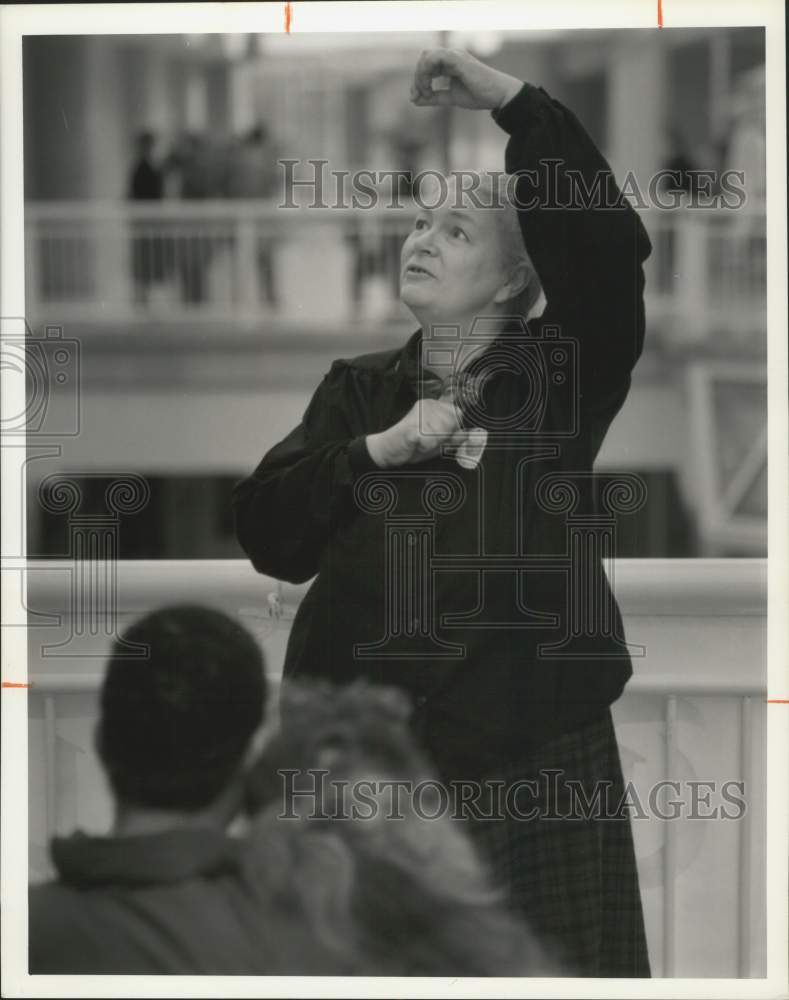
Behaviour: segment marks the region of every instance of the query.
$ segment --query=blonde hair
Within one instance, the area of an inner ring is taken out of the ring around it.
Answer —
[[[293,965],[289,974],[361,975],[552,976],[561,972],[529,929],[509,910],[504,890],[495,883],[489,866],[470,839],[468,826],[453,816],[448,796],[443,803],[433,767],[416,744],[409,723],[411,703],[401,690],[359,682],[338,688],[322,683],[300,684],[290,681],[282,693],[281,728],[260,759],[248,803],[257,813],[240,851],[242,881],[261,914],[262,936],[287,926]],[[299,776],[300,818],[283,819],[282,775]],[[316,789],[315,774],[324,773],[319,800],[312,800],[313,814],[302,800],[304,788]],[[384,786],[394,780],[402,784],[395,816]],[[352,818],[354,802],[368,810],[372,800],[377,805],[373,816]],[[369,783],[362,798],[359,781]],[[298,947],[305,952],[299,965]]]

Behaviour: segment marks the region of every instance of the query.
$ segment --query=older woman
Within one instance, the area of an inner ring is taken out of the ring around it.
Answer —
[[[632,672],[620,617],[591,534],[580,548],[569,543],[566,496],[574,501],[575,526],[596,511],[590,473],[604,436],[627,394],[644,335],[642,263],[651,248],[638,217],[623,199],[607,164],[573,114],[537,87],[487,67],[466,53],[438,49],[421,55],[410,95],[415,104],[488,109],[506,134],[507,204],[485,196],[503,187],[489,182],[476,191],[456,178],[427,197],[402,250],[401,295],[420,327],[401,349],[337,361],[319,386],[299,424],[235,490],[238,538],[259,572],[297,583],[317,576],[299,608],[288,646],[286,677],[314,675],[345,683],[359,676],[404,688],[415,702],[414,727],[445,780],[452,783],[512,900],[581,974],[648,976],[649,968],[629,818],[618,805],[624,786],[610,710]],[[524,321],[542,288],[547,302],[541,316]],[[593,811],[605,788],[604,816]],[[579,788],[586,812],[577,814]]]

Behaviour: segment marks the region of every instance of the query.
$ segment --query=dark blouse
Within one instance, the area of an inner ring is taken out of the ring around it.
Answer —
[[[603,522],[590,472],[606,431],[625,399],[644,338],[643,263],[652,249],[642,223],[618,190],[609,167],[573,114],[539,88],[527,84],[493,119],[510,135],[504,169],[519,176],[516,188],[523,239],[541,280],[547,303],[541,318],[508,327],[474,362],[488,373],[481,402],[466,423],[487,428],[488,442],[478,468],[464,469],[449,455],[397,469],[378,470],[371,461],[363,438],[398,421],[419,395],[421,330],[400,349],[336,361],[318,387],[299,426],[267,453],[252,475],[237,485],[234,498],[238,537],[257,571],[295,583],[315,578],[296,615],[285,664],[286,677],[316,675],[342,683],[359,676],[407,688],[416,703],[415,724],[446,776],[469,777],[600,716],[621,693],[632,669],[619,614],[600,557],[611,554],[611,521]]]

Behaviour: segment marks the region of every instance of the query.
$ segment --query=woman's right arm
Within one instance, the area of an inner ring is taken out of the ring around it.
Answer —
[[[294,583],[304,582],[317,574],[323,549],[338,522],[354,513],[353,483],[363,473],[424,461],[439,454],[444,444],[460,444],[457,407],[441,400],[418,400],[403,417],[387,429],[373,433],[369,425],[370,402],[365,384],[348,364],[337,361],[316,391],[299,426],[266,454],[252,475],[235,486],[233,497],[237,538],[258,572]]]
[[[293,583],[300,583],[310,579],[318,572],[322,552],[332,532],[341,519],[353,511],[353,483],[357,475],[375,468],[366,449],[363,436],[355,436],[343,405],[342,377],[337,377],[339,369],[333,368],[316,391],[300,424],[268,452],[251,475],[236,485],[232,495],[237,539],[258,572]]]

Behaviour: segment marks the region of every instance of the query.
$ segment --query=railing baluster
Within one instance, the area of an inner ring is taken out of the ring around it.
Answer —
[[[240,291],[236,308],[243,314],[249,316],[254,316],[258,307],[258,298],[257,241],[256,237],[257,229],[253,218],[237,219],[237,261]]]

